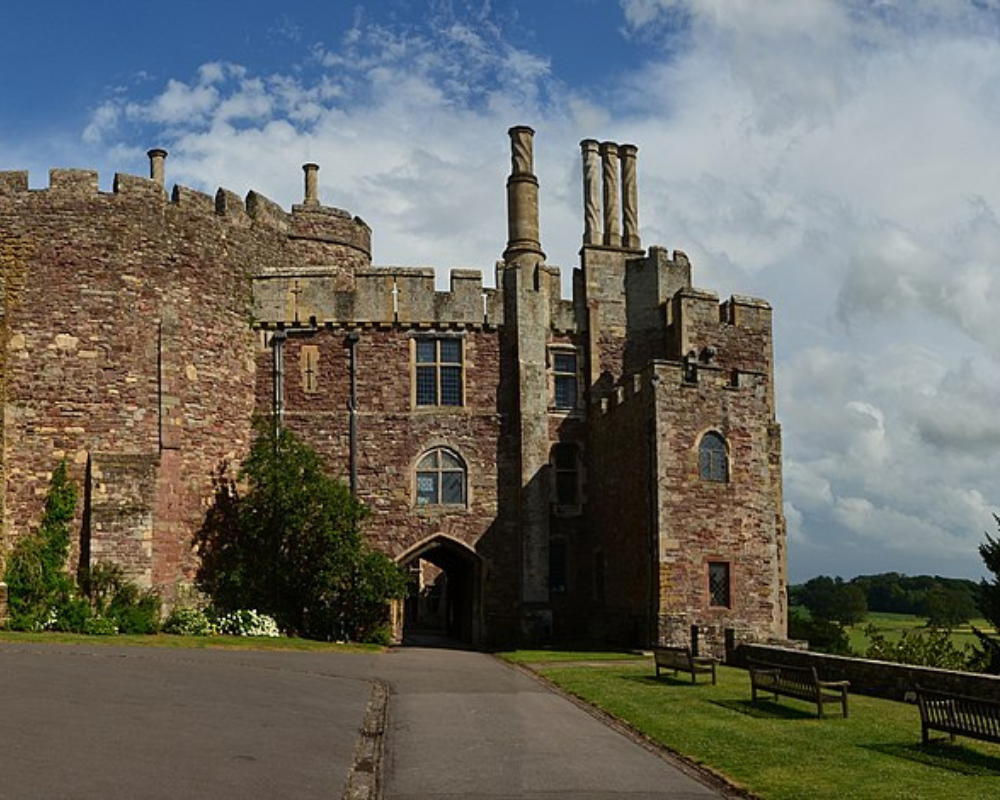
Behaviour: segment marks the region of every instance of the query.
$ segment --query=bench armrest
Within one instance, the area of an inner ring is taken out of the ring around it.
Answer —
[[[840,681],[817,681],[818,686],[826,688],[849,688],[851,682],[847,680],[842,680]]]

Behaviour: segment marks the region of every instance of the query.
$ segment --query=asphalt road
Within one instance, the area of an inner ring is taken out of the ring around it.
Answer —
[[[341,798],[354,775],[371,778],[372,764],[359,747],[371,743],[359,734],[371,720],[374,685],[388,689],[380,777],[383,797],[398,800],[422,798],[705,798],[719,795],[544,686],[487,655],[450,649],[404,648],[378,655],[178,650],[137,647],[0,644],[0,798]]]

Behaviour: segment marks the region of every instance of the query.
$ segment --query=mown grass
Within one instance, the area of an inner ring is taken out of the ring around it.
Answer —
[[[544,664],[533,658],[534,670],[565,690],[629,723],[647,736],[691,760],[711,769],[762,798],[941,798],[970,800],[1000,797],[1000,747],[959,738],[956,744],[941,742],[923,748],[917,707],[852,694],[849,719],[841,719],[828,707],[828,717],[819,721],[811,704],[783,698],[778,702],[763,700],[753,707],[747,673],[734,668],[720,667],[718,686],[700,681],[694,686],[686,676],[655,678],[651,657],[645,663],[561,664],[554,659]],[[565,654],[566,661],[592,661],[589,653]]]
[[[867,626],[872,623],[889,641],[898,640],[904,632],[913,630],[920,632],[926,629],[926,619],[915,615],[880,612],[869,612],[865,621],[857,625],[846,627],[851,648],[854,652],[863,653],[868,649],[868,639],[864,633]],[[994,628],[984,619],[976,619],[951,629],[951,638],[956,647],[961,649],[968,645],[978,645],[978,640],[972,630],[973,626],[983,631],[992,632]]]
[[[53,643],[79,645],[112,646],[134,646],[188,649],[268,650],[281,651],[336,652],[379,652],[386,649],[378,645],[362,644],[340,644],[289,637],[189,636],[163,634],[149,635],[125,635],[103,636],[49,632],[30,633],[0,630],[0,642],[33,643]]]
[[[529,665],[534,664],[577,662],[608,661],[624,661],[642,659],[646,658],[643,653],[617,650],[599,650],[577,651],[545,649],[534,649],[503,652],[495,654],[514,663]]]

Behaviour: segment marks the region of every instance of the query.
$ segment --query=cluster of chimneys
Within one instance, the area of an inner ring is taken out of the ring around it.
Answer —
[[[619,144],[588,139],[581,142],[583,162],[584,214],[585,223],[584,244],[637,250],[641,248],[638,226],[638,198],[636,172],[637,147],[630,144]],[[603,197],[603,217],[600,211]]]
[[[641,249],[638,227],[638,200],[636,174],[637,149],[634,145],[582,140],[584,207],[584,244],[636,250]],[[533,130],[526,126],[515,126],[508,131],[511,140],[512,168],[508,183],[508,244],[504,260],[516,260],[520,257],[545,260],[539,240],[538,205],[538,181],[533,171]],[[319,206],[317,163],[308,163],[302,166],[305,174],[305,206]],[[158,148],[147,151],[150,162],[150,177],[162,187],[164,183],[164,165],[168,151]]]

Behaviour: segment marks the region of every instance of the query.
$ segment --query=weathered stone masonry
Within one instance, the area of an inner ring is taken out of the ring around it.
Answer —
[[[213,197],[180,186],[164,193],[165,151],[150,150],[150,179],[117,175],[112,192],[100,192],[93,171],[52,170],[49,189],[30,191],[26,172],[0,172],[0,329],[3,549],[37,525],[50,471],[65,456],[82,491],[75,563],[115,562],[173,603],[191,591],[198,559],[191,546],[211,501],[214,476],[232,473],[247,450],[253,413],[274,413],[322,454],[332,473],[345,479],[374,512],[366,531],[369,540],[410,569],[418,593],[397,618],[400,625],[436,625],[476,642],[600,638],[636,644],[688,640],[696,625],[702,649],[721,650],[723,627],[738,628],[743,639],[784,636],[785,552],[781,502],[780,429],[775,421],[770,308],[764,301],[735,297],[720,306],[716,296],[693,288],[687,256],[640,245],[635,146],[582,141],[584,242],[572,299],[562,299],[560,269],[547,264],[539,236],[539,182],[534,173],[532,129],[512,127],[506,245],[491,289],[478,272],[454,270],[448,291],[436,291],[432,270],[371,266],[371,231],[360,218],[320,203],[317,165],[304,165],[304,201],[287,212],[253,191],[243,200],[222,189]]]

